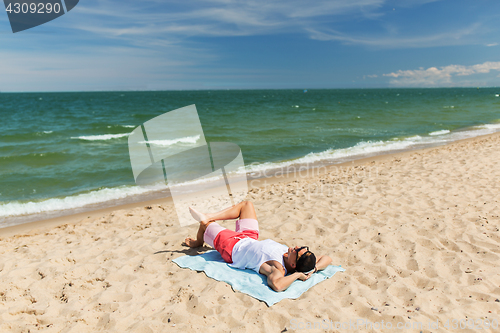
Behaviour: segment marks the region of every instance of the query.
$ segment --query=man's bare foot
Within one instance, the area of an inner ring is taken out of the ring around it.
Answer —
[[[185,241],[186,245],[192,248],[199,247],[203,245],[204,244],[200,244],[195,240],[189,237],[185,239]]]
[[[191,207],[189,207],[190,212],[193,218],[197,220],[198,222],[202,221],[206,221],[210,218],[208,216],[204,214],[199,212],[193,208]]]

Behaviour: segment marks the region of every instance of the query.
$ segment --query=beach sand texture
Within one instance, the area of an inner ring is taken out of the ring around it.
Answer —
[[[284,300],[271,307],[201,273],[179,268],[172,260],[180,255],[200,253],[211,248],[189,249],[181,244],[187,236],[195,236],[197,224],[182,228],[178,225],[172,204],[147,204],[131,209],[113,211],[56,227],[44,228],[42,223],[29,233],[0,237],[0,332],[96,332],[272,332],[293,331],[292,323],[318,322],[322,320],[345,322],[361,319],[392,324],[422,322],[423,332],[448,330],[442,326],[451,319],[500,319],[500,224],[499,213],[500,187],[500,134],[493,134],[440,147],[373,158],[348,166],[333,168],[327,173],[286,179],[268,186],[252,189],[248,197],[255,205],[259,219],[262,239],[271,238],[288,246],[307,245],[316,253],[330,255],[335,265],[341,265],[347,270],[313,287],[296,300]],[[440,323],[439,330],[426,328],[428,321]],[[235,222],[227,221],[221,225],[232,228]]]

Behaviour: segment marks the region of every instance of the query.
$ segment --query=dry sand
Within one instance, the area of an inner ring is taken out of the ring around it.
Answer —
[[[0,332],[92,332],[102,330],[112,332],[281,332],[327,320],[328,331],[372,331],[364,326],[345,326],[335,330],[335,325],[363,320],[393,326],[392,332],[412,331],[444,331],[447,320],[452,332],[455,319],[474,319],[484,330],[486,319],[500,319],[500,224],[498,204],[500,189],[500,133],[440,147],[367,159],[349,166],[335,167],[319,175],[305,174],[252,190],[248,197],[255,204],[261,227],[261,239],[272,238],[287,245],[309,245],[314,252],[331,255],[334,265],[342,265],[346,270],[315,286],[296,300],[284,300],[271,307],[201,273],[179,268],[172,260],[178,256],[210,250],[207,246],[197,251],[181,245],[186,235],[195,236],[197,225],[181,228],[175,219],[172,205],[167,201],[79,217],[78,221],[55,227],[49,223],[34,224],[32,231],[11,236],[12,229],[4,231],[0,244]],[[396,329],[398,323],[417,328],[412,330]],[[439,329],[427,327],[429,322],[439,321]],[[231,228],[235,222],[227,221],[223,225]]]

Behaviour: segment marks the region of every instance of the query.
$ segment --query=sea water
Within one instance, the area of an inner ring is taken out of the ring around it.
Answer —
[[[150,191],[135,185],[129,157],[127,137],[132,130],[146,121],[169,111],[192,104],[196,105],[207,142],[231,142],[240,145],[246,167],[242,172],[256,175],[293,165],[330,164],[372,155],[441,144],[461,139],[500,131],[500,99],[496,88],[442,88],[436,89],[237,90],[195,91],[87,92],[45,93],[0,93],[0,227],[63,214],[147,199]],[[194,145],[200,137],[185,137],[169,144]]]

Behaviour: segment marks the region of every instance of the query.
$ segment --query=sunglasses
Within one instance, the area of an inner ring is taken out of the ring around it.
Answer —
[[[295,250],[293,250],[297,253],[296,260],[296,265],[299,258],[298,257],[299,252],[304,249],[308,250],[303,254],[303,256],[309,252],[310,252],[309,249],[309,247],[308,246],[304,246],[299,248]]]

